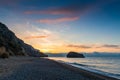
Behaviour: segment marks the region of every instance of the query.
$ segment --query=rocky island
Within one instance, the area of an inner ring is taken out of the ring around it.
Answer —
[[[84,58],[86,57],[82,54],[75,52],[70,52],[67,54],[67,58]]]

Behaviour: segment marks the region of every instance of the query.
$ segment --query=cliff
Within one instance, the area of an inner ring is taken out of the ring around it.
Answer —
[[[2,58],[6,57],[4,56],[9,57],[11,54],[11,56],[18,55],[30,56],[39,57],[46,57],[48,56],[44,54],[38,50],[33,48],[32,46],[25,43],[23,43],[25,42],[17,37],[16,36],[13,32],[6,27],[7,26],[1,23],[0,24],[0,57],[4,57]]]

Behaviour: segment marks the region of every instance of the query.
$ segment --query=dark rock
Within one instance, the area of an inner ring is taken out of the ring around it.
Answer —
[[[82,54],[75,52],[69,52],[67,55],[68,58],[84,58],[86,57]]]
[[[9,58],[9,53],[3,53],[0,57],[1,58]]]
[[[9,55],[13,56],[16,55],[27,56],[42,57],[46,57],[48,56],[44,54],[38,50],[33,48],[32,46],[25,43],[23,42],[25,41],[20,40],[22,39],[17,38],[15,34],[10,30],[6,27],[7,26],[1,23],[0,24],[0,49],[1,51],[2,50],[4,46],[5,51],[4,49],[4,52],[2,52],[0,51],[0,55],[1,57],[3,55],[3,57],[8,55],[9,57]],[[2,54],[4,53],[4,55]],[[5,54],[6,53],[8,54]]]
[[[9,57],[9,53],[6,51],[6,47],[1,45],[0,43],[0,58],[8,58]]]

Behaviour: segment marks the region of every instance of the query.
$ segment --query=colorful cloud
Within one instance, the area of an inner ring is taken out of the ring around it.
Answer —
[[[67,47],[78,48],[85,48],[83,49],[93,48],[90,46],[82,45],[70,44],[71,45],[67,45]]]
[[[71,4],[60,7],[49,7],[51,8],[40,10],[42,9],[38,10],[40,9],[36,10],[28,10],[24,11],[24,14],[35,14],[33,15],[37,14],[50,15],[61,15],[72,16],[70,15],[75,16],[77,16],[75,15],[80,16],[89,12],[90,11],[92,11],[90,10],[94,8],[93,4],[89,3],[89,4],[82,3],[84,4],[80,3],[76,3],[78,4],[72,4],[71,6]]]
[[[42,38],[47,38],[49,36],[42,35],[40,36],[33,36],[25,37],[25,39],[31,39]]]
[[[79,19],[79,17],[64,17],[62,18],[50,19],[43,19],[37,20],[37,22],[42,23],[49,24],[51,24],[54,23],[52,24],[57,23],[68,22],[75,21]]]

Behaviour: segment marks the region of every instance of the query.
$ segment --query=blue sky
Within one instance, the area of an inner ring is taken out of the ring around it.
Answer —
[[[119,38],[120,31],[120,0],[2,0],[0,4],[0,21],[7,25],[11,30],[15,32],[17,36],[24,40],[26,42],[43,51],[44,52],[59,52],[76,51],[80,52],[81,51],[90,52],[94,51],[107,52],[113,51],[114,52],[120,52],[120,36]],[[64,46],[65,51],[60,47]],[[91,48],[86,48],[86,47],[90,47]],[[71,45],[73,46],[68,46]]]

